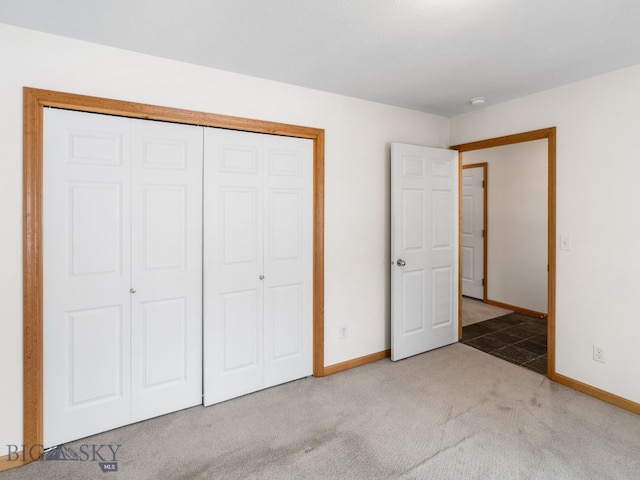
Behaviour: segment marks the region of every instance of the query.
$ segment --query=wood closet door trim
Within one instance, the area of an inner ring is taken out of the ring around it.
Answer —
[[[25,87],[23,99],[23,409],[23,440],[25,452],[30,452],[26,463],[36,460],[42,454],[43,426],[43,328],[42,225],[43,107],[51,107],[147,119],[312,139],[314,143],[313,177],[313,229],[313,376],[322,376],[326,374],[324,364],[324,129],[264,121],[97,97]]]

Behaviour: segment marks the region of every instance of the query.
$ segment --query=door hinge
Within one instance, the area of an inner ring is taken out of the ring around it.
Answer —
[[[483,277],[482,281],[482,285],[484,288],[485,284],[485,281]]]
[[[485,230],[483,229],[481,234],[483,239],[485,236]]]
[[[482,188],[485,188],[485,182],[483,179],[482,184]]]

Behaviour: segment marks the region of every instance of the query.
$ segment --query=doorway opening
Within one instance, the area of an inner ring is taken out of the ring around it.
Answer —
[[[461,227],[461,249],[462,295],[466,298],[479,300],[483,302],[487,299],[487,265],[488,207],[487,203],[489,186],[487,181],[488,167],[488,162],[462,164],[461,205],[460,212],[462,216]]]
[[[510,146],[538,140],[546,140],[546,167],[547,193],[546,224],[547,230],[546,239],[546,265],[542,265],[543,273],[546,277],[546,305],[536,308],[523,308],[502,302],[488,300],[492,292],[485,290],[484,301],[495,306],[517,311],[513,315],[520,315],[525,314],[527,318],[516,319],[521,322],[531,317],[535,319],[546,316],[546,324],[544,328],[546,332],[546,375],[553,380],[555,376],[555,272],[556,268],[555,233],[555,174],[556,152],[556,127],[549,128],[453,146],[450,148],[459,152],[461,192],[460,199],[460,209],[462,213],[462,167],[464,163],[464,153],[484,150],[504,146]],[[460,292],[462,292],[462,286],[463,242],[460,238]],[[462,339],[462,313],[459,318],[459,338]],[[462,312],[462,295],[459,295],[459,310]],[[490,284],[492,278],[485,277],[485,283]],[[462,220],[461,212],[460,221],[462,225]]]

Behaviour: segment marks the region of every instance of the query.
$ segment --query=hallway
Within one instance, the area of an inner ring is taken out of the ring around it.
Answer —
[[[461,342],[475,348],[507,361],[527,368],[543,375],[547,375],[547,323],[546,318],[533,317],[514,312],[509,314],[463,327],[463,334]]]

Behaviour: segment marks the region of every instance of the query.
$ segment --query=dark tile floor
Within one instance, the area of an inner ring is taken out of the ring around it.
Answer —
[[[546,375],[547,371],[547,322],[545,318],[533,317],[514,312],[506,315],[463,327],[462,343],[483,351],[514,364],[520,365],[536,372]]]

